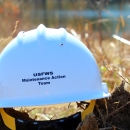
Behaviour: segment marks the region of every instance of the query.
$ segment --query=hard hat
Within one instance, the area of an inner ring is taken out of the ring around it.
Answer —
[[[79,40],[70,34],[63,28],[57,29],[47,28],[42,24],[38,26],[38,28],[30,31],[24,32],[20,32],[17,37],[12,40],[5,48],[0,55],[0,108],[12,107],[25,106],[36,106],[53,104],[57,104],[69,102],[98,99],[101,98],[109,97],[110,95],[108,91],[106,83],[102,83],[100,72],[97,64],[92,54],[84,44]]]
[[[29,106],[55,104],[66,102],[80,101],[85,100],[95,99],[107,97],[110,95],[107,90],[107,85],[104,83],[102,83],[100,73],[96,61],[91,53],[83,43],[73,36],[65,31],[63,28],[59,29],[51,29],[44,26],[40,24],[37,29],[26,32],[20,32],[16,38],[10,42],[2,52],[0,56],[0,107],[6,107]]]

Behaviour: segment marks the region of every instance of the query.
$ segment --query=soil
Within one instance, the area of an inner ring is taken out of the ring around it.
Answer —
[[[85,120],[81,123],[79,125],[77,128],[77,130],[90,130],[90,126],[91,128],[91,130],[97,130],[97,126],[99,130],[130,130],[130,93],[124,89],[125,82],[123,80],[121,84],[119,87],[114,88],[110,98],[108,99],[100,99],[96,100],[96,103],[93,114],[95,116],[90,115],[86,116]],[[30,118],[27,113],[17,111],[11,108],[6,108],[5,111],[12,116],[16,118],[30,120],[34,120]],[[0,130],[10,130],[4,124],[0,115]],[[93,124],[95,124],[95,128],[91,126],[93,126]],[[80,129],[79,127],[80,125]],[[88,123],[89,121],[89,124]],[[89,129],[88,127],[89,126]]]
[[[100,99],[96,101],[96,104],[94,110],[95,117],[97,118],[99,125],[98,127],[101,128],[112,128],[108,130],[130,130],[130,93],[124,89],[125,82],[123,80],[121,84],[119,87],[114,88],[113,93],[112,91],[111,96],[108,101],[108,99]]]

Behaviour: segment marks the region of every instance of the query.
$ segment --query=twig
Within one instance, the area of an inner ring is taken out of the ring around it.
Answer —
[[[14,30],[10,35],[10,37],[12,37],[16,31],[19,21],[16,21],[15,25]]]
[[[116,126],[114,126],[111,124],[107,122],[105,122],[105,124],[111,126],[111,127],[99,128],[99,130],[106,130],[111,128],[115,128],[114,127],[120,130],[125,130]],[[99,121],[100,121],[102,120],[96,117],[94,118],[97,119]]]
[[[129,86],[130,84],[120,73],[119,75],[119,72],[117,70],[113,69],[113,71],[114,71],[126,82]]]
[[[86,108],[84,109],[87,109],[90,103],[85,101],[80,101],[81,104]],[[85,105],[86,106],[84,106],[84,105]]]
[[[128,102],[119,108],[109,114],[106,118],[107,121],[107,118],[111,116],[115,113],[117,112],[127,105],[130,104],[130,101]]]
[[[82,106],[82,103],[80,103],[76,102],[77,106],[78,107],[79,107],[84,110],[86,109]]]
[[[69,109],[71,102],[68,104],[68,109]]]
[[[0,42],[1,43],[5,40],[3,39],[1,39]]]
[[[104,99],[105,103],[106,111],[108,117],[108,108],[106,99]]]
[[[112,68],[114,67],[110,67],[106,64],[103,64],[109,69],[107,70],[113,71],[121,78],[129,85],[130,85],[130,83],[116,70]]]
[[[31,112],[33,110],[37,108],[31,108],[33,109],[27,110],[27,113]]]
[[[102,114],[97,105],[96,103],[96,107],[101,117],[102,121],[104,127],[106,127],[104,120],[104,118]]]
[[[16,21],[15,24],[14,30],[13,31],[7,39],[4,39],[0,41],[0,43],[6,42],[7,41],[12,38],[12,37],[15,33],[16,32],[19,21]]]
[[[122,66],[121,68],[122,72],[125,77],[128,77],[124,71]],[[130,79],[127,78],[127,79],[130,83]],[[128,69],[126,67],[123,68]]]
[[[54,116],[49,119],[51,120],[57,115],[54,115]]]

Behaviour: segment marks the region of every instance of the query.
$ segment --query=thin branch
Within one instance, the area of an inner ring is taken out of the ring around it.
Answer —
[[[126,105],[130,104],[130,101],[128,102],[119,108],[109,114],[106,118],[107,121],[107,118],[111,116],[115,113],[116,113],[126,106]]]
[[[16,32],[19,21],[16,21],[15,25],[14,30],[10,35],[11,38],[14,34]]]
[[[104,120],[104,118],[102,114],[97,105],[96,103],[96,107],[101,117],[102,121],[104,127],[106,127]]]
[[[68,105],[68,110],[70,107],[71,101]]]
[[[130,84],[120,73],[116,70],[112,68],[114,67],[110,67],[106,64],[103,64],[111,71],[117,72],[115,73],[121,78],[129,85],[130,85]]]
[[[12,38],[15,33],[16,32],[19,21],[16,21],[15,24],[14,30],[13,31],[7,39],[2,39],[0,42],[1,43],[5,42]]]
[[[85,109],[82,103],[80,103],[76,102],[77,106],[78,107],[79,107],[84,110],[85,110]]]
[[[31,108],[33,109],[27,110],[27,113],[31,112],[33,110],[37,108]]]
[[[113,71],[117,73],[129,86],[130,84],[120,73],[119,75],[119,72],[117,70],[113,69]]]
[[[57,116],[55,115],[51,118],[49,119],[51,120],[55,117]]]
[[[106,99],[104,99],[105,103],[106,111],[107,117],[108,115],[108,107]]]

